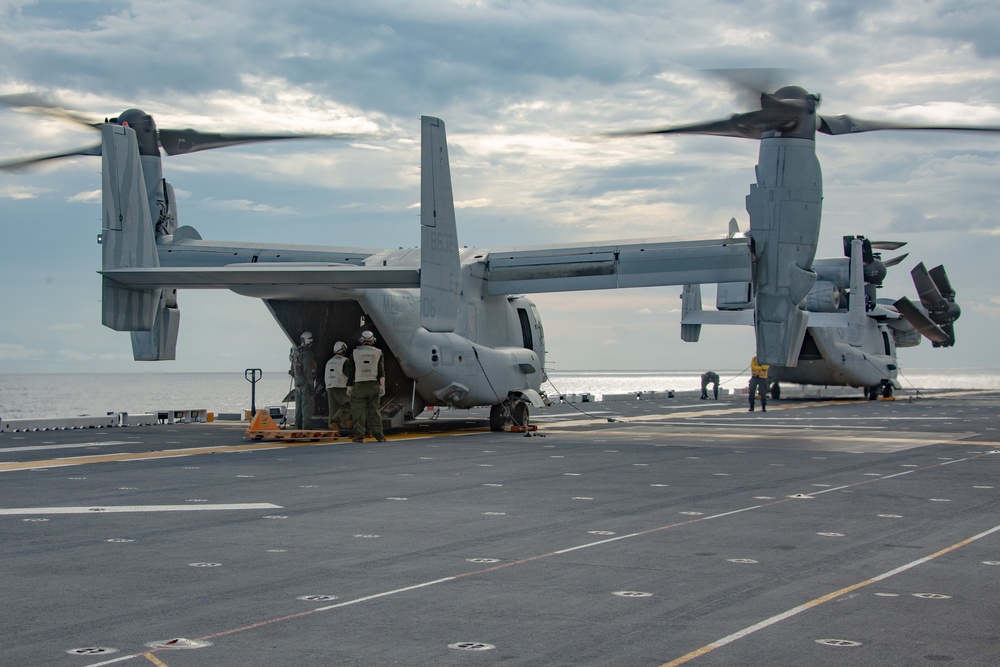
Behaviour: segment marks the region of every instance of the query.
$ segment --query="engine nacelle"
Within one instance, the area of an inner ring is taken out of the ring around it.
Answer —
[[[847,289],[850,284],[850,262],[849,258],[824,258],[815,260],[813,264],[813,269],[816,273],[818,282],[823,281],[831,283],[835,285],[842,290]]]
[[[752,283],[748,282],[738,282],[734,283],[721,283],[717,285],[716,308],[719,310],[736,311],[734,310],[746,310],[754,307],[754,300]]]
[[[841,297],[841,290],[835,283],[823,280],[816,283],[803,301],[804,309],[810,312],[835,312],[839,310]]]

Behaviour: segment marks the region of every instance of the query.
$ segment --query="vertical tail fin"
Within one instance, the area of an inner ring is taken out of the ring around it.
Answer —
[[[684,317],[692,313],[702,311],[701,284],[685,284],[681,295],[682,303],[681,339],[686,342],[698,342],[701,330],[701,324],[696,324],[684,323]]]
[[[103,210],[102,233],[102,260],[104,269],[159,266],[142,167],[134,131],[127,127],[107,123],[102,126]],[[118,331],[152,331],[160,300],[160,289],[136,290],[104,276],[103,281],[103,325]]]
[[[850,280],[849,284],[850,292],[848,311],[848,341],[850,345],[857,347],[862,346],[867,316],[867,301],[864,276],[863,243],[860,239],[855,239],[851,242],[850,263]]]
[[[420,287],[421,325],[429,331],[440,332],[452,332],[456,329],[461,285],[461,272],[457,236],[457,229],[444,122],[439,119],[425,116],[422,120],[421,245]]]

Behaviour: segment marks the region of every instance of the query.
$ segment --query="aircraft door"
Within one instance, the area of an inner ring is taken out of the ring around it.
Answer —
[[[521,339],[521,346],[536,352],[540,359],[544,359],[545,348],[544,343],[544,332],[539,313],[535,304],[525,298],[521,297],[513,300],[513,304],[516,308],[520,327]]]

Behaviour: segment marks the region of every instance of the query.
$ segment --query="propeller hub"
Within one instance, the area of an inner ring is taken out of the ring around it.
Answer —
[[[151,115],[139,109],[129,109],[121,113],[117,118],[108,121],[120,125],[130,127],[136,134],[140,155],[159,156],[158,136],[155,122]]]

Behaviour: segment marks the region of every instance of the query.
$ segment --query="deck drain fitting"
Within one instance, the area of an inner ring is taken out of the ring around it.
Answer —
[[[330,595],[317,594],[313,595],[298,596],[296,599],[302,601],[317,602],[326,601],[330,601],[338,599],[338,596]]]
[[[495,645],[478,642],[456,642],[448,645],[448,648],[459,650],[472,651],[485,651],[495,649]]]
[[[194,640],[183,638],[173,638],[173,639],[151,642],[146,644],[147,647],[157,649],[197,649],[207,647],[212,645],[210,641]]]
[[[84,655],[88,656],[93,655],[106,655],[118,652],[118,649],[107,647],[83,647],[66,650],[66,652],[72,655]]]
[[[853,647],[862,646],[861,642],[850,640],[829,638],[831,639],[819,639],[815,642],[823,645],[837,647]]]

